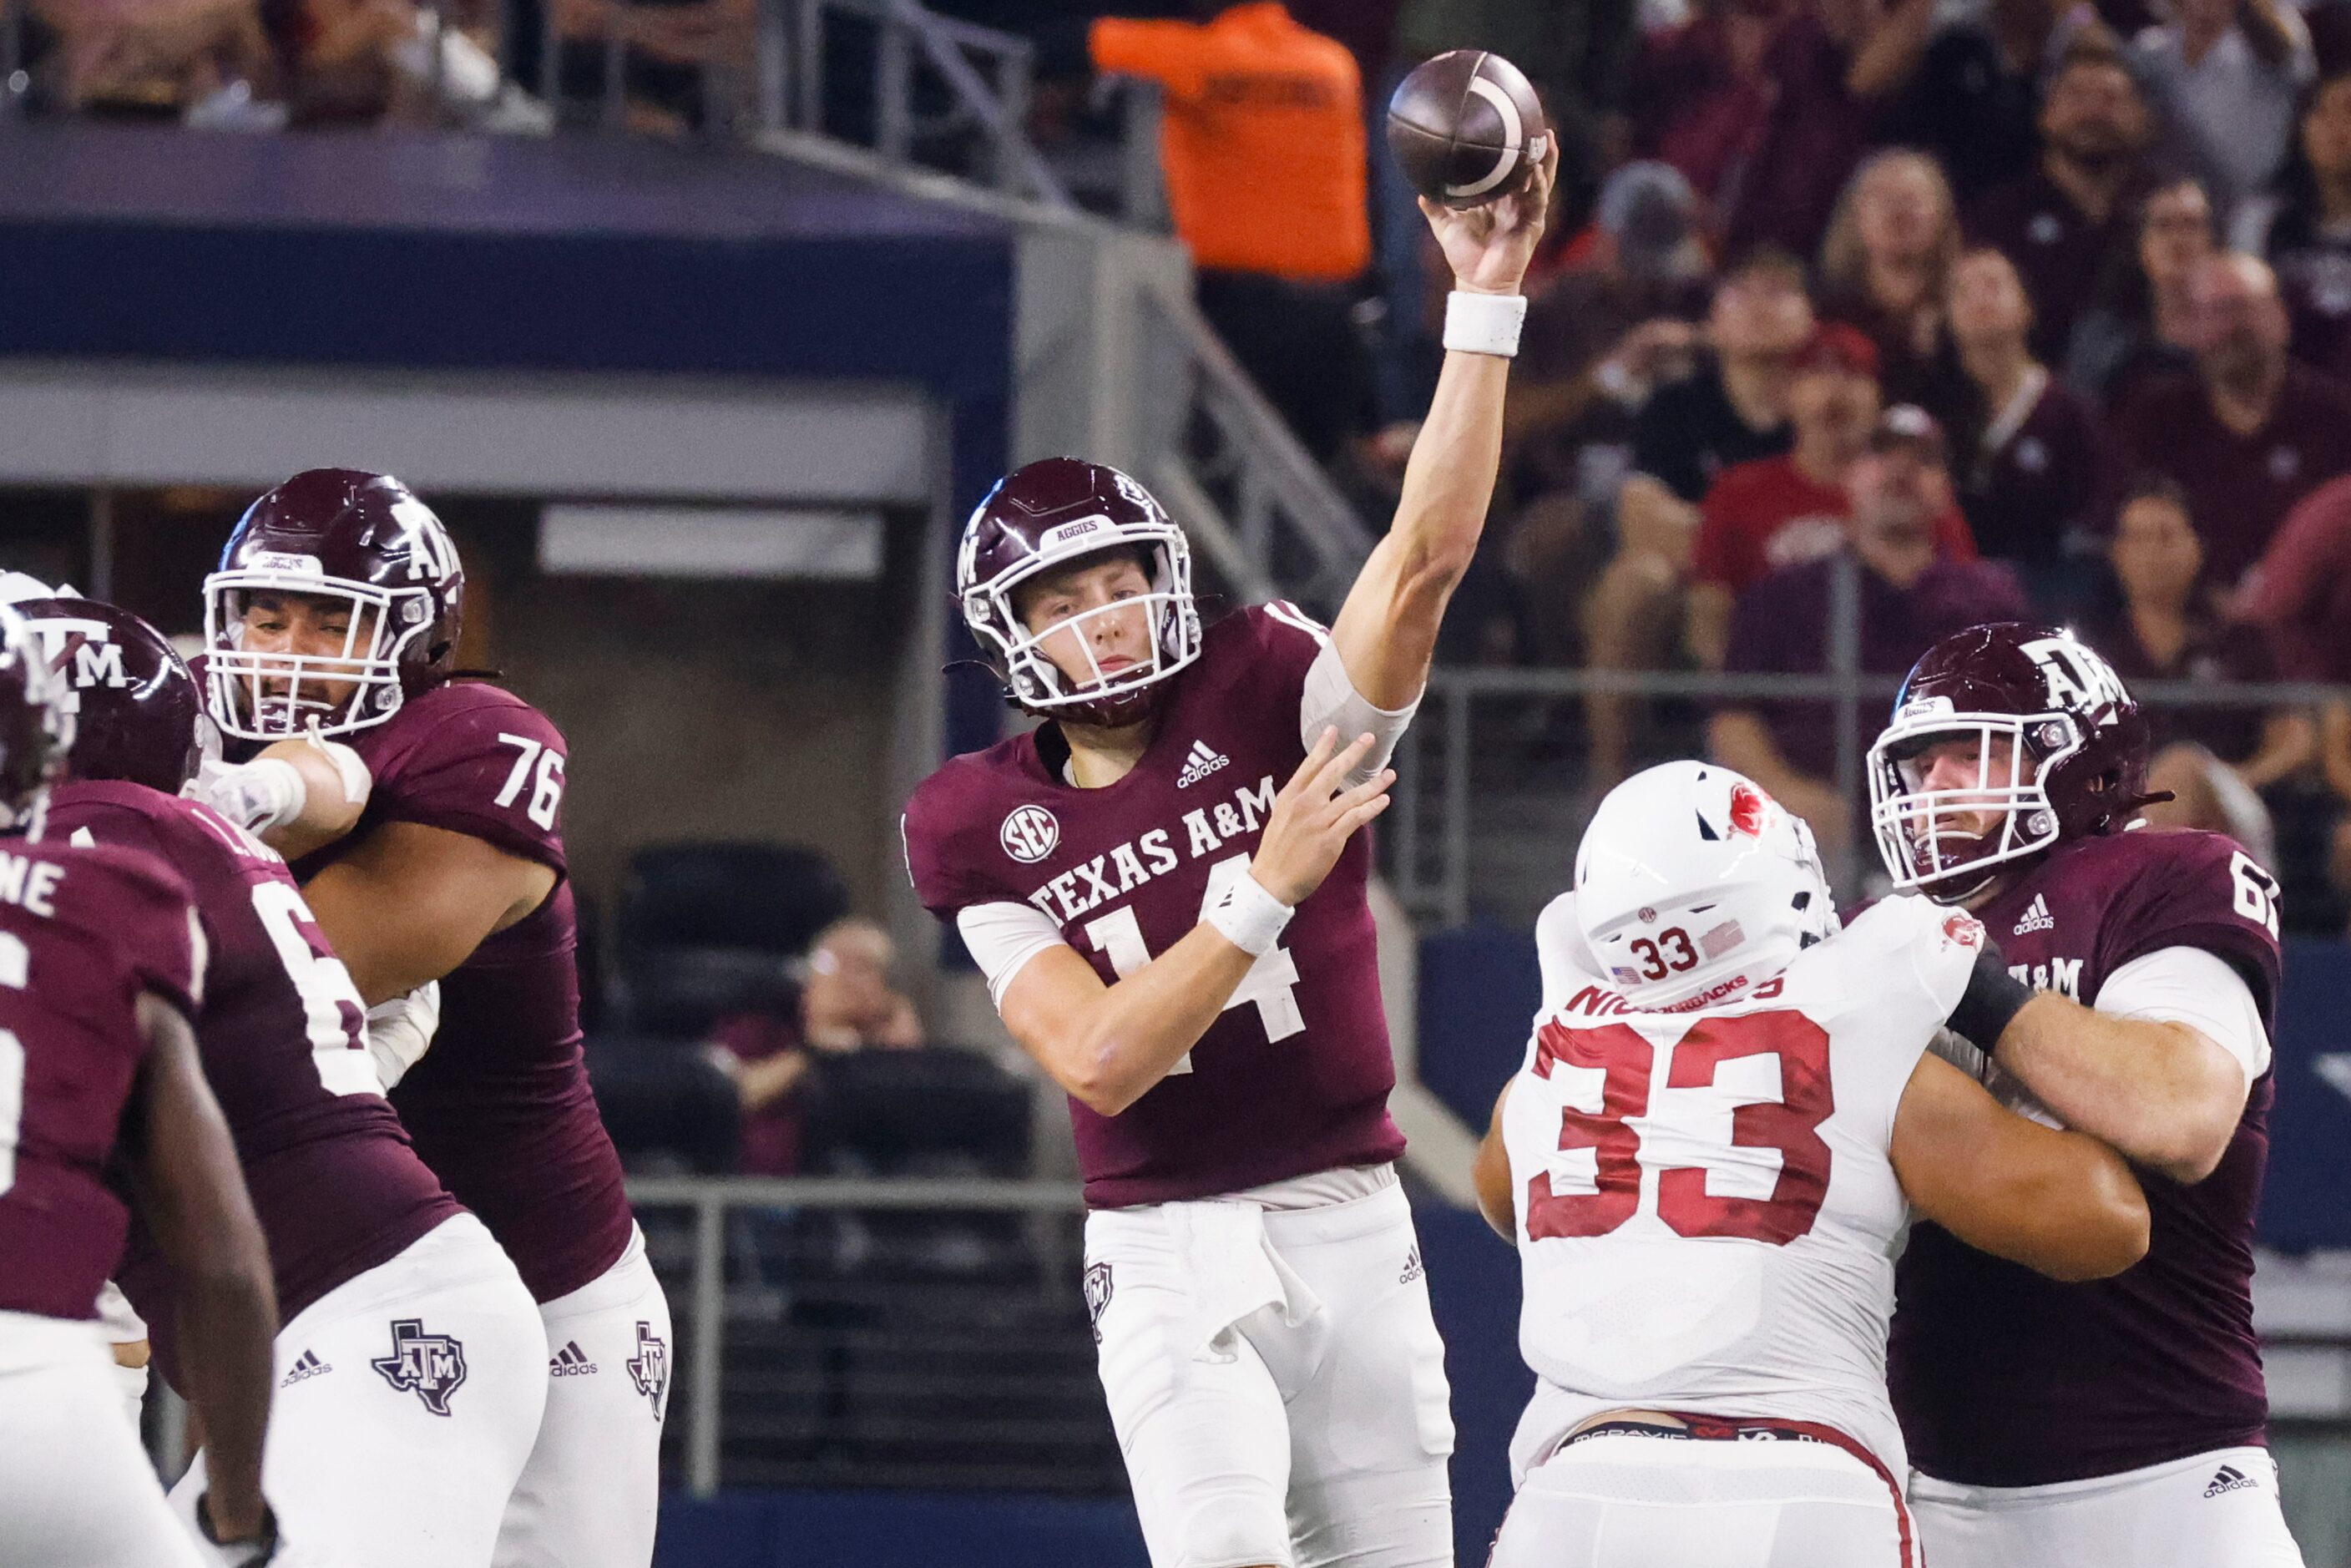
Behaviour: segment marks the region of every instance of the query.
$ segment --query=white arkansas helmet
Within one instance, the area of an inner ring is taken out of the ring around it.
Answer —
[[[1582,839],[1575,869],[1576,915],[1591,950],[1604,972],[1637,1006],[1652,1010],[1729,998],[1780,972],[1799,951],[1839,929],[1833,901],[1810,829],[1758,786],[1734,770],[1687,759],[1653,767],[1622,782],[1604,799]]]

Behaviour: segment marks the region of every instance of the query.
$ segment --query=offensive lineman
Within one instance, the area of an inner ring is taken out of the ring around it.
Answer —
[[[917,789],[904,818],[910,874],[926,907],[957,925],[1013,1037],[1069,1092],[1089,1204],[1084,1281],[1106,1393],[1155,1568],[1400,1568],[1451,1563],[1448,1393],[1409,1211],[1391,1164],[1404,1145],[1384,1107],[1394,1079],[1378,992],[1366,843],[1351,836],[1385,805],[1386,758],[1419,700],[1445,604],[1474,552],[1496,476],[1508,361],[1525,307],[1516,291],[1543,221],[1556,149],[1525,193],[1467,213],[1423,205],[1456,273],[1443,375],[1410,462],[1397,514],[1328,632],[1282,603],[1245,610],[1202,632],[1183,533],[1143,488],[1116,470],[1063,458],[1032,464],[1004,479],[967,525],[956,574],[965,617],[1020,706],[1050,720],[1038,731],[949,761]]]
[[[1807,829],[1749,780],[1712,764],[1674,762],[1647,769],[1610,792],[1579,849],[1575,893],[1554,901],[1538,925],[1545,995],[1522,1071],[1503,1090],[1477,1166],[1481,1208],[1521,1252],[1521,1351],[1540,1379],[1511,1449],[1520,1489],[1496,1545],[1494,1568],[1627,1568],[1672,1563],[1740,1568],[1911,1568],[1919,1561],[1901,1493],[1906,1464],[1883,1374],[1893,1266],[1913,1208],[2025,1265],[2074,1280],[2119,1272],[2145,1251],[2147,1210],[2119,1156],[2090,1137],[2049,1130],[2011,1113],[1928,1047],[1942,1027],[1995,1040],[2025,997],[1975,921],[1912,899],[1886,902],[1841,930]]]
[[[261,1492],[263,1439],[270,1405],[269,1341],[277,1323],[266,1251],[237,1168],[235,1148],[201,1070],[190,1024],[205,978],[201,929],[186,887],[170,869],[131,851],[39,842],[46,794],[74,734],[64,692],[16,612],[0,607],[0,1562],[58,1568],[199,1568],[208,1556],[173,1518],[121,1405],[93,1306],[127,1228],[126,1208],[107,1178],[114,1155],[158,1247],[184,1281],[175,1325],[194,1364],[187,1389],[218,1456],[194,1511],[218,1564],[266,1563],[276,1551],[276,1525]]]
[[[289,1538],[348,1568],[487,1568],[509,1494],[533,1446],[545,1397],[545,1336],[535,1305],[505,1252],[418,1159],[382,1092],[357,993],[277,854],[208,805],[182,798],[213,735],[196,684],[165,638],[137,616],[105,603],[66,598],[18,606],[78,704],[68,779],[51,791],[48,831],[61,839],[135,849],[174,869],[193,888],[211,960],[196,1029],[204,1071],[223,1107],[270,1252],[283,1325],[276,1339],[277,1396],[264,1475]],[[142,1228],[134,1228],[117,1281],[152,1332],[155,1362],[173,1386],[186,1387],[187,1365],[170,1330],[182,1281]],[[203,1485],[208,1457],[201,1453],[172,1496],[183,1508]]]
[[[573,902],[559,822],[567,749],[557,728],[530,705],[492,685],[451,679],[465,593],[462,564],[439,518],[396,478],[345,468],[302,472],[254,502],[205,582],[207,706],[225,732],[256,745],[306,735],[344,737],[373,779],[358,828],[294,863],[305,897],[369,1007],[381,1010],[439,981],[439,1039],[392,1090],[392,1102],[429,1167],[505,1247],[538,1304],[551,1356],[544,1416],[498,1538],[496,1568],[643,1568],[651,1561],[658,1501],[658,1447],[669,1384],[670,1315],[623,1193],[621,1167],[590,1092],[581,1055]]]
[[[1976,1250],[1936,1226],[1920,1226],[1901,1262],[1891,1354],[1891,1386],[1915,1466],[1912,1500],[1938,1568],[2064,1563],[2070,1568],[2300,1568],[2264,1443],[2266,1394],[2252,1314],[2252,1239],[2273,1090],[2269,1034],[2280,975],[2276,882],[2228,838],[2199,831],[2123,831],[2146,802],[2147,722],[2109,664],[2069,632],[1997,623],[1948,636],[1915,664],[1869,759],[1873,820],[1883,860],[1897,884],[1975,913],[2037,991],[1983,1070],[1995,1091],[2034,1113],[2105,1139],[2137,1166],[2154,1221],[2147,1259],[2118,1278],[2071,1286],[2043,1280]]]

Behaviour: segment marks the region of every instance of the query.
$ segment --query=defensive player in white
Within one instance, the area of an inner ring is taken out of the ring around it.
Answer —
[[[1899,1480],[1907,1463],[1884,1376],[1894,1265],[1914,1212],[1930,1216],[1973,1245],[2062,1278],[2087,1279],[2127,1269],[2147,1246],[2147,1209],[2128,1168],[2105,1145],[2026,1121],[1928,1049],[1942,1029],[1994,1041],[2027,998],[1973,918],[1914,898],[1885,902],[1841,931],[1808,830],[1745,778],[1708,763],[1675,762],[1636,775],[1604,800],[1579,850],[1575,893],[1554,902],[1539,925],[1545,997],[1522,1070],[1504,1090],[1478,1165],[1481,1207],[1520,1249],[1525,1283],[1520,1344],[1539,1382],[1511,1451],[1520,1489],[1497,1543],[1493,1568],[1912,1568],[1919,1560]]]

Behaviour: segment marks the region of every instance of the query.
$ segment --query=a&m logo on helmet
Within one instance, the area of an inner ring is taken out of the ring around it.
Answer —
[[[461,1342],[453,1336],[425,1333],[419,1319],[395,1320],[391,1325],[394,1349],[389,1356],[371,1359],[370,1364],[396,1390],[416,1392],[428,1410],[438,1416],[450,1416],[449,1396],[466,1380],[466,1364]]]
[[[1009,857],[1023,864],[1031,864],[1045,859],[1058,845],[1060,829],[1054,814],[1041,806],[1031,804],[1019,806],[1005,818],[998,835],[1001,845]]]
[[[2051,709],[2095,716],[2128,699],[2118,676],[2099,654],[2070,636],[2034,639],[2022,643],[2022,650],[2041,672]]]

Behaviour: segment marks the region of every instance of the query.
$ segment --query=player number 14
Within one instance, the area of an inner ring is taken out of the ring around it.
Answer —
[[[1288,949],[1277,945],[1257,959],[1224,1006],[1226,1009],[1255,1002],[1269,1041],[1279,1041],[1304,1029],[1294,991],[1300,977],[1293,957]],[[1152,958],[1134,909],[1122,908],[1087,923],[1085,933],[1095,948],[1108,956],[1114,972],[1122,980],[1141,970]],[[1237,877],[1246,873],[1249,857],[1238,854],[1212,865],[1201,905],[1201,919],[1205,919]],[[1171,1074],[1191,1072],[1194,1069],[1188,1051],[1170,1070]]]

